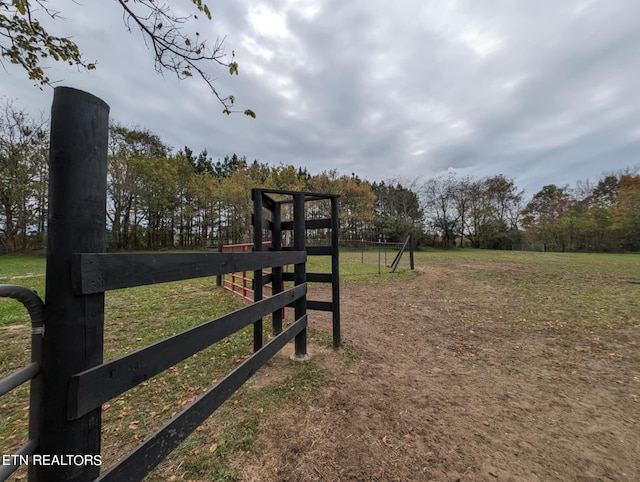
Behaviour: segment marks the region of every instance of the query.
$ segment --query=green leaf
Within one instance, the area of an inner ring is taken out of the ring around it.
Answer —
[[[25,0],[13,0],[14,6],[16,7],[20,14],[25,15],[26,13],[26,8],[27,4]]]
[[[255,112],[249,109],[246,109],[244,112],[244,114],[251,117],[255,119],[256,117],[256,116]]]
[[[238,66],[237,62],[232,62],[229,67],[230,76],[231,75],[235,74],[238,75]]]

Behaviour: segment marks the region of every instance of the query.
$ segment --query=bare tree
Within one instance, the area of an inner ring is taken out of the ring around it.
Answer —
[[[46,215],[46,197],[48,176],[47,169],[47,155],[48,133],[46,129],[46,122],[42,119],[33,119],[24,111],[15,108],[11,101],[5,100],[0,107],[0,243],[7,252],[21,251],[30,248],[28,241],[31,235],[42,236]]]
[[[454,174],[449,174],[427,180],[423,185],[421,191],[425,214],[431,227],[441,236],[445,247],[451,247],[455,242],[456,235],[460,228],[460,214],[457,208],[456,192],[458,180]]]

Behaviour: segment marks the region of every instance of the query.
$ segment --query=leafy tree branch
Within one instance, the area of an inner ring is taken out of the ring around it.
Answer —
[[[14,0],[10,1],[0,1],[0,58],[6,58],[12,63],[22,66],[31,80],[40,86],[49,84],[50,80],[41,65],[43,59],[51,58],[57,61],[63,61],[90,70],[95,69],[95,63],[84,61],[77,45],[67,37],[58,37],[49,34],[35,17],[35,13],[43,13],[54,19],[59,18],[59,12],[47,8],[45,0],[38,0],[34,2],[27,0]],[[33,9],[34,5],[41,8]]]
[[[212,13],[202,0],[190,0],[197,13],[186,15],[176,14],[168,2],[160,2],[156,0],[115,0],[122,9],[125,26],[130,31],[136,27],[141,31],[145,44],[153,51],[156,72],[172,72],[181,80],[195,76],[200,77],[223,106],[223,113],[241,112],[233,109],[235,96],[221,94],[215,86],[215,80],[205,68],[212,63],[225,67],[231,75],[238,75],[238,64],[235,60],[235,51],[229,57],[224,50],[224,37],[210,44],[197,30],[192,34],[186,28],[199,20],[198,14],[212,20]],[[90,70],[96,69],[96,62],[85,61],[78,45],[68,37],[51,36],[36,18],[42,14],[57,20],[61,13],[48,8],[48,0],[0,0],[0,59],[4,58],[24,69],[30,79],[40,86],[50,84],[51,80],[46,74],[42,64],[47,59],[67,62],[71,65]],[[242,112],[251,117],[257,117],[252,110],[247,109]]]

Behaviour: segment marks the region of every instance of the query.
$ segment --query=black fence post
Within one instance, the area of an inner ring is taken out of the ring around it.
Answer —
[[[272,210],[272,242],[271,249],[274,251],[282,251],[282,203],[276,202]],[[274,266],[272,269],[272,295],[275,295],[283,290],[283,266]],[[278,310],[272,314],[272,334],[275,336],[282,332],[283,318],[284,310]]]
[[[252,189],[253,207],[253,242],[255,251],[262,251],[263,233],[263,219],[262,210],[263,206],[262,193],[259,189]],[[254,301],[261,301],[263,298],[263,282],[262,284],[263,270],[254,270],[253,281]],[[262,347],[263,341],[263,319],[255,320],[254,326],[254,352],[256,352]]]
[[[62,481],[81,481],[92,480],[100,474],[100,468],[93,458],[94,463],[76,463],[86,455],[95,456],[100,454],[101,411],[100,407],[75,420],[69,420],[68,413],[69,380],[71,376],[101,363],[103,359],[104,293],[80,296],[72,291],[72,254],[77,253],[100,253],[106,251],[106,198],[108,123],[109,105],[89,93],[65,87],[57,87],[52,105],[49,164],[49,197],[45,315],[46,329],[43,341],[43,365],[42,370],[43,398],[41,418],[39,454],[60,457],[64,464],[41,464],[34,468],[37,480]]]
[[[331,196],[331,219],[332,224],[331,228],[332,244],[332,300],[333,346],[336,348],[340,347],[341,343],[340,314],[340,296],[339,259],[339,231],[340,227],[339,218],[339,198],[336,196]]]
[[[294,238],[293,242],[295,251],[306,251],[306,231],[305,208],[305,193],[295,193],[293,196],[293,230]],[[307,330],[306,328],[295,337],[295,357],[299,359],[305,359],[307,356]],[[294,264],[294,284],[299,285],[306,282],[306,263]],[[294,305],[295,319],[297,320],[306,314],[307,307],[306,296],[296,300]]]
[[[220,232],[220,228],[218,231],[217,252],[222,253],[223,251],[223,244]],[[217,275],[216,278],[216,284],[218,287],[222,287],[223,283],[223,275]]]

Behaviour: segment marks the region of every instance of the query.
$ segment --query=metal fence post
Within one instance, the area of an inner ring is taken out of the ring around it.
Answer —
[[[37,480],[60,481],[91,481],[99,475],[100,467],[95,464],[76,464],[69,456],[100,455],[101,409],[97,409],[75,420],[68,420],[68,393],[70,376],[103,362],[104,294],[76,295],[72,289],[72,254],[77,253],[100,253],[106,251],[106,195],[108,124],[109,105],[89,93],[65,87],[59,87],[55,90],[51,114],[49,199],[45,317],[46,331],[43,341],[43,366],[42,370],[43,398],[40,433],[40,454],[59,457],[63,464],[38,465],[35,469]]]
[[[412,234],[409,234],[409,239],[410,259],[410,269],[413,270],[415,269],[414,257],[413,238]]]

